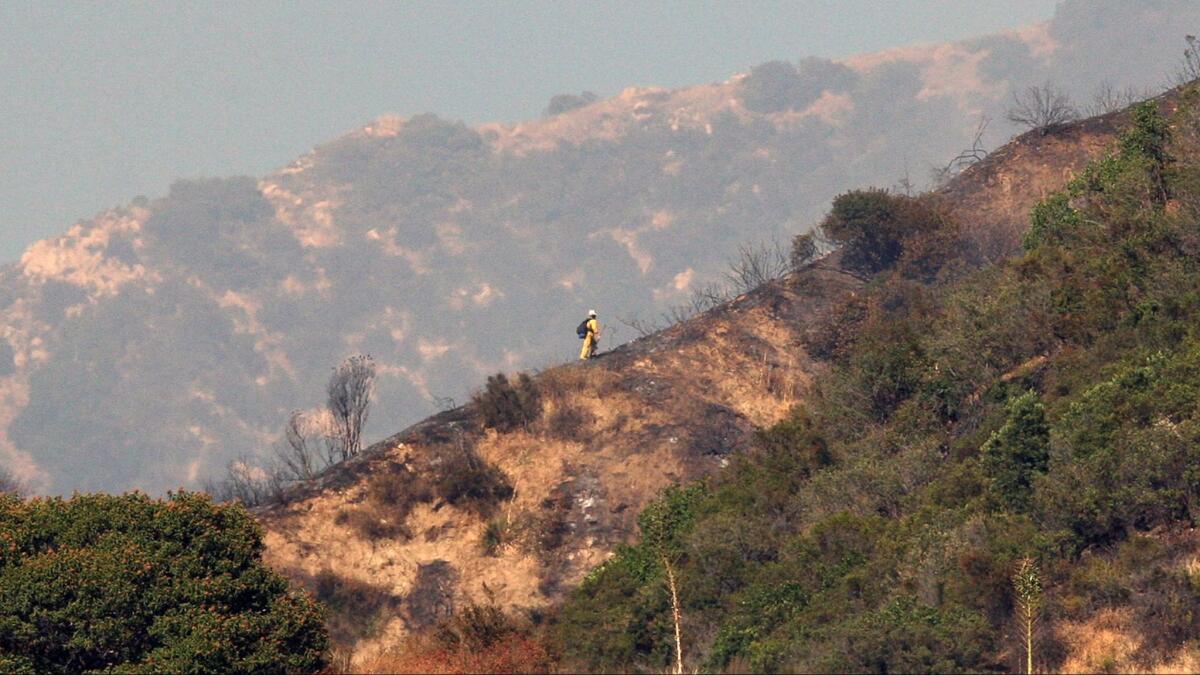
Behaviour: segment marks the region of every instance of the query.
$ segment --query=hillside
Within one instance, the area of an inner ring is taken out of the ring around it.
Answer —
[[[1125,117],[1084,122],[1062,136],[1118,126],[1121,132],[1108,150],[1034,205],[1018,251],[993,265],[971,270],[971,250],[957,247],[964,223],[897,196],[866,190],[839,195],[822,227],[833,234],[900,227],[898,254],[885,239],[854,239],[842,250],[845,262],[892,250],[867,287],[819,322],[805,343],[826,365],[802,404],[760,435],[753,451],[710,479],[667,491],[642,514],[639,540],[587,575],[546,632],[571,668],[600,671],[673,668],[679,644],[687,667],[718,671],[783,672],[1191,672],[1198,660],[1195,438],[1200,398],[1196,333],[1200,154],[1200,97],[1194,86],[1136,107]],[[1016,156],[1044,157],[1038,147],[1018,144],[976,168],[977,177],[1013,175],[1002,167]]]
[[[810,333],[847,300],[865,291],[862,280],[843,269],[838,253],[704,313],[608,352],[594,362],[553,367],[533,377],[545,404],[540,416],[527,428],[506,433],[484,430],[474,405],[441,413],[377,445],[260,515],[268,530],[266,559],[287,575],[313,589],[335,609],[335,641],[354,648],[356,665],[362,666],[410,632],[428,628],[489,592],[506,609],[537,608],[557,603],[592,569],[635,535],[637,514],[666,487],[713,475],[752,447],[754,431],[769,427],[812,393],[815,381],[829,376],[829,364],[806,353]],[[1025,134],[962,173],[939,192],[952,214],[964,224],[962,240],[973,264],[985,264],[984,250],[1014,250],[1030,209],[1110,147],[1129,117],[1124,113],[1081,122],[1049,135]],[[390,476],[402,476],[410,493],[416,483],[409,475],[436,476],[439,464],[461,453],[466,446],[507,475],[515,494],[482,514],[471,503],[459,508],[433,496],[414,506],[385,490]],[[492,551],[484,547],[489,526],[506,532]],[[1168,113],[1177,103],[1169,96],[1161,104]]]
[[[318,407],[330,368],[354,353],[370,353],[380,366],[379,392],[367,436],[379,438],[435,412],[446,397],[461,400],[488,373],[553,364],[574,349],[570,331],[588,306],[602,310],[617,342],[633,337],[615,318],[656,317],[718,279],[739,245],[788,236],[812,226],[834,195],[854,185],[923,184],[926,173],[969,146],[981,116],[993,120],[983,141],[989,148],[1014,131],[1002,119],[1014,91],[1052,78],[1084,105],[1103,72],[1117,88],[1159,86],[1175,65],[1183,34],[1200,21],[1196,4],[1164,0],[1138,3],[1111,2],[1065,2],[1050,23],[952,44],[919,45],[835,61],[818,58],[763,64],[719,82],[675,89],[635,86],[610,97],[558,96],[541,119],[471,127],[431,115],[380,118],[263,178],[180,180],[165,197],[135,199],[30,247],[18,262],[0,271],[0,463],[39,493],[193,487],[240,455],[266,455],[292,409]],[[998,239],[983,254],[993,258],[1013,241],[986,220],[1011,221],[1021,200],[976,222],[978,233]]]
[[[287,575],[318,591],[338,612],[336,639],[355,648],[360,664],[413,629],[430,628],[470,598],[480,598],[486,586],[506,608],[540,607],[558,598],[635,531],[635,518],[647,501],[668,485],[699,478],[727,465],[731,456],[746,449],[753,429],[773,422],[801,397],[817,366],[793,349],[799,327],[824,308],[824,300],[856,286],[855,279],[835,272],[811,272],[804,292],[783,283],[769,286],[668,330],[607,352],[591,364],[559,366],[539,373],[535,379],[546,407],[527,431],[481,433],[477,412],[470,406],[443,413],[365,451],[362,456],[336,468],[286,506],[272,508],[260,515],[268,530],[266,560]],[[399,509],[377,494],[383,477],[409,470],[427,476],[464,444],[508,476],[515,495],[495,505],[491,518],[435,500],[417,506],[401,523],[391,523]],[[489,522],[511,523],[513,540],[491,553],[484,550],[484,532]],[[375,528],[373,520],[402,530]]]

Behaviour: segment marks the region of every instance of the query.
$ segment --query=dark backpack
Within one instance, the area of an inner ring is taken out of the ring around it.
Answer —
[[[588,331],[588,325],[590,318],[584,320],[577,328],[577,337],[580,339],[585,339],[587,335]]]

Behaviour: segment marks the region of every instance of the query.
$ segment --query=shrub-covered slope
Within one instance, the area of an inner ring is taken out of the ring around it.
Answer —
[[[953,240],[963,224],[952,218],[909,228],[911,246],[862,293],[848,296],[808,334],[810,352],[825,355],[830,370],[783,421],[758,434],[757,449],[706,481],[670,490],[641,517],[642,538],[590,573],[564,608],[556,632],[568,663],[596,670],[662,668],[675,661],[675,635],[666,569],[677,578],[686,668],[768,671],[969,671],[1025,668],[1026,652],[1017,617],[1034,600],[1033,664],[1036,669],[1196,669],[1195,639],[1200,635],[1200,541],[1193,532],[1200,501],[1200,222],[1200,109],[1195,89],[1185,91],[1178,109],[1151,101],[1132,110],[1132,123],[1109,153],[1035,206],[1020,254],[973,272],[953,256],[939,257],[934,272],[912,264],[926,241]],[[837,198],[825,225],[842,232],[867,210],[877,224],[903,211],[902,199],[880,193],[856,192]],[[1037,575],[1035,585],[1013,583],[1021,560]],[[879,244],[861,237],[849,247]]]
[[[482,403],[438,415],[374,447],[260,514],[267,528],[267,560],[293,578],[307,584],[333,607],[333,638],[355,651],[355,666],[489,597],[504,611],[543,610],[561,600],[591,568],[636,534],[638,512],[665,487],[712,475],[754,444],[755,430],[771,426],[812,393],[812,380],[825,377],[831,358],[846,346],[839,336],[859,333],[854,317],[865,315],[872,294],[863,295],[864,283],[878,267],[896,266],[908,284],[944,283],[986,263],[995,240],[979,236],[993,217],[1020,219],[1048,192],[1060,188],[1129,121],[1116,115],[1099,126],[1092,122],[1049,136],[1032,134],[1016,139],[994,158],[965,172],[940,194],[910,197],[869,190],[845,201],[839,222],[828,221],[825,229],[845,242],[878,242],[867,216],[898,205],[884,238],[884,255],[831,255],[713,310],[603,355],[593,362],[553,368],[529,378],[490,379]],[[815,444],[808,451],[808,472],[831,460],[827,445]],[[791,443],[787,425],[769,433],[777,446]],[[898,394],[879,389],[877,406],[887,407]],[[1020,247],[1010,230],[1002,251]],[[975,207],[986,209],[986,219],[971,218]],[[386,661],[383,670],[403,667]]]

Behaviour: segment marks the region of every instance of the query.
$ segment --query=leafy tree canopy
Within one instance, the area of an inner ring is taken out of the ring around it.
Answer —
[[[308,596],[289,589],[287,581],[261,563],[262,531],[240,505],[214,505],[206,495],[180,492],[160,501],[136,492],[122,496],[96,495],[24,500],[0,494],[0,671],[71,672],[106,670],[150,670],[162,672],[311,672],[323,666],[327,643],[321,607]]]

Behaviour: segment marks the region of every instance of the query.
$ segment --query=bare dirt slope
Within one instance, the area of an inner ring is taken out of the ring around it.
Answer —
[[[507,608],[536,608],[553,602],[636,531],[636,513],[666,486],[712,473],[749,444],[753,430],[772,423],[803,396],[823,367],[808,357],[799,343],[800,333],[832,303],[862,283],[839,270],[834,255],[779,282],[769,284],[700,316],[618,348],[587,364],[572,363],[539,373],[535,379],[544,401],[542,416],[526,429],[503,434],[483,430],[472,405],[442,413],[374,446],[295,494],[289,504],[262,511],[269,563],[310,587],[332,606],[334,638],[354,651],[355,664],[364,663],[411,631],[431,625],[463,603],[490,593]],[[1059,188],[1112,141],[1121,119],[1110,117],[1078,124],[1051,135],[1026,134],[959,176],[941,191],[955,203],[959,217],[978,234],[995,230],[1005,247],[1015,245],[1029,207],[1048,192]],[[424,499],[399,518],[395,497],[379,496],[381,475],[423,476],[469,448],[507,474],[516,493],[487,513],[461,509],[435,499]],[[489,533],[493,550],[484,550]]]

